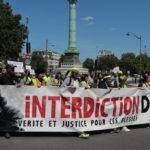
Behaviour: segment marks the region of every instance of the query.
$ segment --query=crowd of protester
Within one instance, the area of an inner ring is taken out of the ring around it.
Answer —
[[[5,65],[0,65],[0,85],[15,85],[19,87],[25,85],[34,86],[40,88],[38,87],[45,86],[52,86],[63,87],[64,85],[69,86],[69,85],[73,85],[73,83],[75,80],[77,85],[78,83],[78,86],[82,86],[86,88],[101,88],[105,89],[110,88],[127,88],[128,86],[127,81],[127,77],[123,71],[111,72],[109,74],[97,72],[94,71],[88,74],[80,74],[79,70],[77,68],[73,68],[66,73],[65,75],[58,72],[54,74],[45,72],[43,74],[43,72],[36,74],[30,73],[30,71],[26,70],[22,73],[16,73],[14,70],[15,66],[7,64]],[[138,86],[141,87],[148,87],[150,86],[149,81],[149,77],[147,73],[143,73],[140,79]]]
[[[79,85],[77,86],[83,86],[86,88],[104,88],[115,87],[113,88],[122,87],[127,87],[126,81],[127,79],[125,75],[124,75],[122,71],[116,72],[118,73],[104,74],[94,72],[87,74],[80,74],[77,68],[73,68],[70,70],[64,75],[59,72],[55,73],[57,74],[45,73],[31,74],[29,70],[26,70],[22,73],[16,73],[14,70],[15,66],[13,66],[8,64],[6,65],[0,66],[0,85],[14,85],[21,86],[26,85],[38,87],[51,85],[52,86],[56,86],[61,87],[65,85],[65,84],[68,86],[72,84],[72,81],[70,80],[74,79]]]
[[[80,74],[78,68],[72,68],[70,71],[69,69],[65,75],[64,75],[59,72],[51,74],[52,73],[42,72],[37,74],[33,73],[30,72],[30,70],[26,70],[22,73],[16,73],[14,67],[15,69],[15,66],[8,64],[4,65],[0,65],[0,85],[16,85],[17,87],[21,87],[26,85],[30,86],[34,86],[38,88],[42,86],[47,86],[68,87],[84,87],[85,89],[96,88],[110,89],[113,88],[126,88],[128,87],[127,82],[127,77],[123,71],[111,72],[109,74],[105,74],[97,72],[94,71],[88,74]],[[149,80],[149,76],[147,73],[143,73],[140,79],[138,86],[141,87],[150,87]],[[79,137],[84,138],[88,138],[89,134],[82,132],[80,134],[79,132]],[[122,130],[127,131],[131,131],[126,127],[122,127],[121,131]],[[113,132],[118,132],[118,128],[113,130]]]

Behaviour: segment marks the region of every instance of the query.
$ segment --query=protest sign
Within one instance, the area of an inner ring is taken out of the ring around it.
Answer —
[[[55,87],[45,87],[37,88],[29,86],[25,86],[20,88],[19,89],[13,86],[0,86],[1,95],[7,103],[7,107],[10,107],[17,111],[22,117],[17,120],[17,126],[25,131],[30,132],[75,132],[90,131],[110,129],[124,126],[141,124],[150,123],[150,89],[141,90],[137,88],[119,89],[106,90],[102,89],[90,89],[78,88],[72,92],[67,88],[62,89]]]

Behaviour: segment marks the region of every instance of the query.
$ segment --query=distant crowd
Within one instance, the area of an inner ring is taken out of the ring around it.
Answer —
[[[128,86],[127,81],[127,77],[123,71],[119,70],[116,72],[111,72],[108,74],[99,73],[94,71],[90,73],[86,74],[81,74],[78,69],[79,68],[73,68],[67,71],[65,75],[58,72],[54,74],[45,72],[43,73],[34,74],[30,73],[30,71],[26,69],[23,73],[16,73],[14,70],[15,66],[8,64],[4,65],[0,65],[0,85],[15,85],[19,87],[26,85],[38,87],[38,88],[42,86],[55,86],[59,87],[72,86],[76,86],[80,87],[81,86],[87,88],[104,88],[102,89],[111,88],[127,88]],[[149,80],[149,74],[145,73],[141,75],[138,86],[141,87],[150,87]]]

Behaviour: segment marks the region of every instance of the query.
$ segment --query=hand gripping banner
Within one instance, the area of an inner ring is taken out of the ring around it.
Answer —
[[[46,87],[37,88],[30,86],[26,86],[19,88],[14,87],[16,86],[0,86],[0,131],[13,131],[36,132],[73,132],[90,131],[110,129],[124,126],[150,123],[150,89],[129,88],[125,89],[113,89],[109,90],[105,89],[90,89],[67,87],[68,88]]]

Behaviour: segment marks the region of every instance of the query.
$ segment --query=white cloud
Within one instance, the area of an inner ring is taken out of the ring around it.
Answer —
[[[84,17],[83,20],[89,22],[94,20],[94,17],[90,16],[86,16],[88,17]]]
[[[94,23],[94,17],[90,16],[87,16],[82,19],[87,25],[93,25]]]
[[[111,27],[110,26],[109,31],[116,31],[118,29],[115,27]]]

